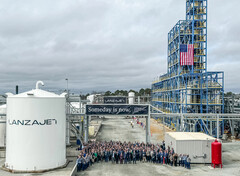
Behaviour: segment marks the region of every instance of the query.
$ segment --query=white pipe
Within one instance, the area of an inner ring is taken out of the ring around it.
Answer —
[[[219,115],[217,113],[217,139],[219,139]]]
[[[37,81],[36,85],[36,89],[39,89],[39,85],[40,83],[43,87],[44,85],[45,84],[41,81]]]

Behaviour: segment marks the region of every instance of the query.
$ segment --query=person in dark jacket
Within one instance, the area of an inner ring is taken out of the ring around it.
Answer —
[[[136,164],[136,154],[134,149],[133,154],[133,164]]]
[[[191,165],[190,167],[191,163],[191,160],[188,154],[186,159],[187,169],[191,169]]]
[[[178,154],[176,153],[173,154],[173,160],[175,168],[177,166]]]
[[[119,154],[117,150],[115,153],[115,159],[117,165],[119,161]]]
[[[77,161],[76,160],[77,168],[77,172],[80,172],[82,169],[82,159],[80,155],[79,154]]]
[[[121,151],[120,156],[120,164],[123,164],[123,153]]]

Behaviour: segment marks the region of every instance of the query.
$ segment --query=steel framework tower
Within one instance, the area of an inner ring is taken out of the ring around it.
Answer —
[[[168,46],[167,73],[161,76],[157,80],[152,83],[152,105],[166,113],[223,113],[224,111],[223,101],[224,97],[224,72],[208,72],[207,69],[207,0],[186,0],[186,20],[181,20],[172,28],[168,34]],[[194,44],[194,65],[180,65],[180,44]],[[168,117],[166,123],[173,128],[175,128],[177,121],[173,118]],[[196,131],[207,131],[201,124],[208,123],[206,116],[206,122],[201,121],[198,126],[195,127]]]

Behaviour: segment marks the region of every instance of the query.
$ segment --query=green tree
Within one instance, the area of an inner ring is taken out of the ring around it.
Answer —
[[[228,92],[224,95],[227,97],[233,97],[231,96],[235,94],[232,92]]]
[[[145,91],[145,95],[151,95],[151,89],[150,88],[146,88]]]
[[[117,89],[114,93],[115,96],[116,94],[116,96],[121,94],[122,93],[118,90]]]
[[[124,90],[121,90],[122,95],[124,96],[128,96],[128,91]]]
[[[145,92],[145,91],[142,87],[139,91],[139,96],[143,96]]]
[[[111,91],[106,91],[104,95],[104,96],[108,96],[112,95]]]

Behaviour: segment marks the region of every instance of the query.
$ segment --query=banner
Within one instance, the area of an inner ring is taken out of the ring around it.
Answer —
[[[104,104],[126,104],[127,102],[127,101],[126,97],[104,97]]]
[[[98,105],[94,104],[96,105],[86,105],[86,114],[89,115],[148,115],[149,107],[149,105]]]

